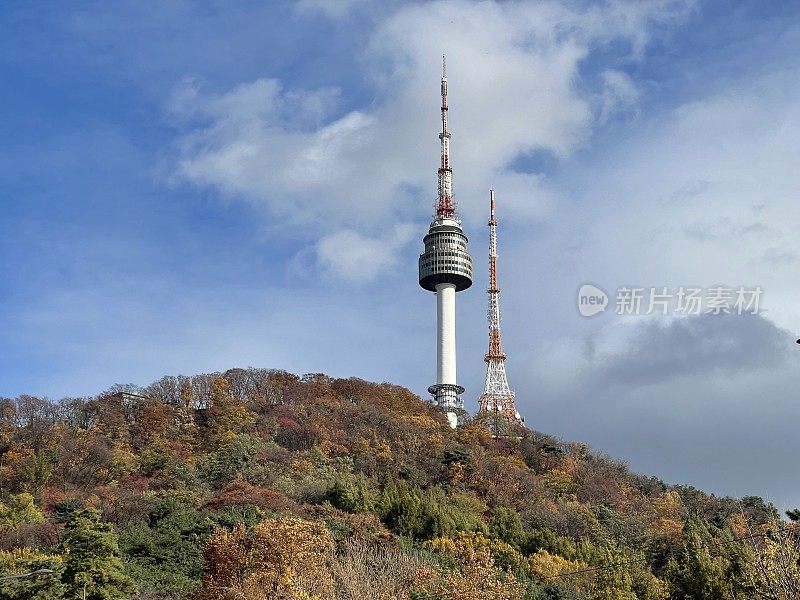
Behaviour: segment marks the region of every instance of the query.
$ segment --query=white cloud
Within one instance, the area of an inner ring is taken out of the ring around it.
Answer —
[[[184,119],[185,129],[178,142],[177,176],[198,185],[212,186],[233,197],[243,197],[265,207],[274,220],[297,227],[301,235],[323,224],[341,229],[396,220],[403,222],[429,214],[435,195],[435,171],[438,161],[438,58],[444,50],[450,55],[449,69],[455,191],[464,223],[475,225],[483,221],[486,190],[492,186],[507,199],[507,217],[541,219],[551,214],[560,194],[541,176],[514,172],[510,164],[520,156],[538,150],[564,158],[586,143],[595,124],[622,107],[628,109],[636,102],[636,88],[620,71],[606,71],[599,96],[581,85],[580,63],[594,48],[616,40],[627,41],[636,53],[646,41],[652,24],[684,13],[689,2],[609,2],[601,7],[583,8],[567,2],[502,3],[447,0],[402,7],[375,26],[365,56],[375,97],[358,110],[342,111],[336,90],[303,91],[283,88],[278,81],[266,79],[244,84],[222,94],[204,94],[193,81],[176,92],[171,106]],[[318,265],[334,267],[329,257],[319,256]],[[317,243],[317,252],[328,247]]]
[[[607,69],[602,73],[603,89],[601,94],[599,120],[603,124],[614,114],[629,111],[636,113],[640,94],[638,88],[627,74],[618,70]]]
[[[316,254],[319,265],[326,271],[334,274],[347,281],[356,282],[372,279],[397,263],[399,250],[412,239],[415,232],[411,224],[397,224],[388,235],[381,237],[372,237],[350,229],[339,230],[322,238],[316,245]]]
[[[340,215],[347,207],[355,209],[348,201],[348,191],[357,167],[358,155],[374,134],[374,119],[356,110],[320,125],[322,115],[328,115],[337,101],[337,92],[328,88],[314,92],[284,91],[276,80],[266,79],[241,85],[224,94],[202,96],[195,82],[190,81],[176,92],[171,103],[175,116],[190,127],[179,141],[180,158],[177,164],[177,175],[198,184],[215,186],[225,193],[244,197],[256,202],[266,202],[271,211],[293,224],[318,225],[320,221]]]
[[[601,285],[762,285],[770,318],[783,327],[800,329],[800,314],[792,297],[800,294],[800,283],[791,274],[797,265],[800,246],[795,232],[800,228],[800,213],[797,209],[800,175],[797,170],[800,154],[795,141],[800,135],[800,112],[794,100],[800,88],[796,83],[796,69],[742,82],[676,109],[665,117],[631,129],[630,139],[617,141],[616,148],[596,157],[594,165],[574,171],[574,176],[593,180],[592,190],[580,201],[581,212],[563,216],[585,225],[587,231],[573,257],[576,263]]]

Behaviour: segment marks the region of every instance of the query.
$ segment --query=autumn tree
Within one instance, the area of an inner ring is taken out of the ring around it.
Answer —
[[[229,384],[227,380],[221,377],[214,377],[210,382],[210,406],[207,410],[206,419],[206,431],[210,447],[215,448],[231,439],[237,434],[241,433],[254,422],[255,416],[244,404],[241,400],[232,396],[229,391]]]
[[[45,519],[43,513],[35,506],[33,496],[28,493],[17,494],[11,495],[7,503],[0,502],[0,531],[10,531],[23,524],[34,524],[43,523]]]
[[[478,420],[451,431],[441,413],[403,387],[312,374],[301,376],[265,369],[233,369],[220,373],[167,377],[144,389],[118,385],[94,397],[51,401],[30,396],[0,400],[0,572],[19,573],[36,564],[54,564],[51,582],[65,587],[63,599],[130,597],[130,577],[139,585],[139,598],[216,600],[317,597],[328,600],[336,587],[337,600],[504,598],[531,600],[787,600],[796,598],[798,544],[770,504],[759,498],[725,498],[631,473],[622,463],[542,433],[521,430],[518,437],[495,440]],[[0,586],[0,598],[51,600],[44,578]],[[800,521],[800,509],[787,515]]]
[[[59,578],[62,565],[62,557],[43,553],[27,548],[19,548],[11,551],[0,551],[0,573],[7,577],[17,575],[36,574],[16,579],[5,579],[0,582],[0,597],[4,600],[63,600],[63,588]]]
[[[295,518],[266,519],[249,531],[240,523],[231,530],[219,529],[203,544],[203,551],[206,565],[200,590],[191,595],[193,600],[261,600],[268,598],[294,600],[330,597],[333,592],[333,581],[326,565],[332,555],[334,544],[323,523]]]
[[[442,578],[433,588],[436,597],[446,600],[482,600],[491,598],[493,600],[519,600],[525,593],[525,585],[519,582],[514,575],[500,568],[496,564],[489,547],[481,544],[476,544],[468,538],[462,538],[454,543],[451,551],[455,559],[454,568],[445,570]]]
[[[752,546],[755,554],[754,585],[754,597],[772,600],[788,600],[800,598],[800,533],[796,527],[781,527],[776,530],[770,529],[760,538],[752,537]]]

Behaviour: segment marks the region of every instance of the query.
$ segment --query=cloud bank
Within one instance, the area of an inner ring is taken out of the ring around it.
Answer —
[[[450,54],[449,70],[456,195],[464,221],[473,224],[482,221],[485,189],[502,186],[507,195],[506,216],[536,220],[546,218],[558,203],[559,194],[542,173],[514,169],[514,161],[537,151],[564,159],[586,144],[595,125],[604,123],[615,113],[635,110],[638,94],[635,84],[621,70],[607,69],[595,78],[585,76],[580,67],[591,51],[612,44],[624,45],[631,60],[641,54],[653,30],[686,17],[692,2],[611,2],[601,7],[557,2],[527,3],[498,3],[451,0],[402,7],[378,24],[365,45],[363,61],[371,95],[361,107],[349,109],[341,89],[290,89],[276,79],[261,79],[215,93],[194,81],[188,81],[174,93],[170,108],[184,129],[177,143],[176,177],[199,186],[210,186],[232,198],[245,199],[263,208],[275,224],[297,229],[299,239],[313,237],[323,223],[328,231],[322,241],[307,241],[320,252],[331,247],[331,240],[348,240],[348,252],[357,247],[367,266],[359,271],[365,280],[377,273],[387,251],[402,251],[390,226],[379,237],[367,236],[360,229],[390,222],[405,227],[432,211],[437,157],[439,55],[444,51]],[[319,253],[317,264],[327,271],[352,280],[354,270]],[[373,258],[371,241],[386,246],[381,258]]]

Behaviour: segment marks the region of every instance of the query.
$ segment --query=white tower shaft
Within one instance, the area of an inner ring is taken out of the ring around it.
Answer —
[[[455,297],[456,289],[454,284],[448,283],[441,283],[436,286],[438,335],[437,336],[437,384],[451,384],[455,385],[457,380],[456,368],[455,311]]]

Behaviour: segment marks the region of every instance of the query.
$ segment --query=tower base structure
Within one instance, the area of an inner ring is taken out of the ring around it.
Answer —
[[[463,401],[460,396],[465,390],[462,386],[454,384],[441,383],[429,386],[428,391],[432,396],[432,403],[442,410],[445,414],[448,420],[449,425],[454,428],[463,423],[467,415],[463,407]]]
[[[524,427],[524,419],[515,408],[515,394],[511,392],[498,394],[484,392],[479,399],[479,408],[478,415],[486,421],[486,425],[494,437],[501,437],[516,436],[519,429]]]

